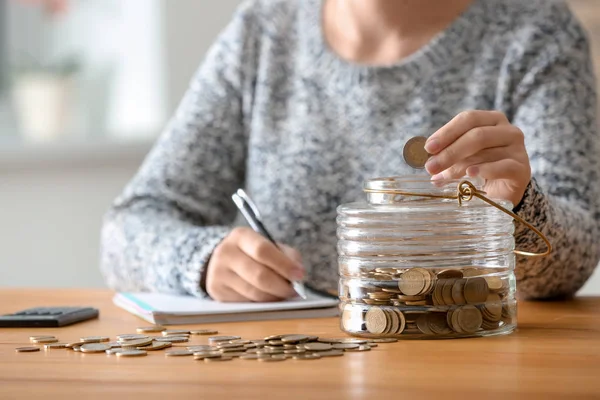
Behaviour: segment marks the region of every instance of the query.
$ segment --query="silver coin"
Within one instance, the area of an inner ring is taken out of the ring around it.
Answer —
[[[417,169],[423,169],[426,163],[430,156],[424,148],[427,138],[421,136],[417,136],[412,138],[408,140],[404,146],[403,151],[403,157],[406,163],[411,167]]]
[[[213,351],[205,351],[201,352],[194,352],[193,355],[194,355],[194,359],[199,360],[201,360],[207,358],[220,358],[224,355],[222,353]]]
[[[80,350],[81,352],[86,353],[101,353],[106,351],[107,350],[111,349],[111,346],[106,344],[100,343],[88,343],[81,345]]]
[[[81,341],[85,343],[92,343],[109,342],[110,340],[110,338],[109,337],[101,336],[90,336],[88,337],[81,337],[80,340]]]
[[[121,348],[112,348],[105,351],[105,353],[109,355],[113,355],[124,351],[129,351]]]
[[[38,347],[29,346],[27,347],[20,347],[15,349],[17,353],[18,352],[36,352],[40,351],[40,348]]]
[[[183,350],[170,350],[165,352],[165,356],[173,357],[184,356],[191,356],[195,354],[193,352],[186,349],[181,349]]]
[[[177,336],[190,335],[190,331],[189,330],[179,329],[171,329],[169,330],[165,330],[161,332],[162,336]]]
[[[117,340],[120,342],[130,340],[135,340],[144,339],[148,338],[148,335],[138,334],[120,334],[122,335],[117,335]]]
[[[148,352],[141,350],[124,350],[115,354],[119,357],[133,357],[146,356]]]
[[[238,340],[242,338],[239,336],[212,336],[208,338],[209,342],[213,343],[222,342],[228,342],[232,340]]]
[[[150,333],[161,332],[165,330],[166,330],[166,328],[162,326],[156,325],[154,326],[143,327],[139,327],[135,330],[139,333]]]
[[[55,349],[65,349],[67,344],[65,343],[52,343],[48,344],[45,344],[44,347],[46,350]]]
[[[188,342],[189,338],[186,336],[168,336],[166,337],[160,337],[154,338],[154,341],[161,342],[179,343]]]

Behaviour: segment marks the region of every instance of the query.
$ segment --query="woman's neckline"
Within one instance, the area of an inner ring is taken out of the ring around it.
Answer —
[[[328,64],[352,69],[356,72],[362,73],[379,72],[393,70],[402,70],[407,73],[414,72],[419,72],[423,73],[433,69],[451,55],[461,42],[471,38],[470,29],[473,25],[472,21],[481,17],[480,11],[482,0],[475,0],[441,32],[436,35],[426,44],[412,54],[397,61],[387,64],[372,64],[355,62],[342,57],[332,48],[326,38],[324,26],[324,5],[326,0],[306,0],[311,4],[307,5],[310,15],[311,29],[315,36],[313,44],[319,48],[320,58]]]

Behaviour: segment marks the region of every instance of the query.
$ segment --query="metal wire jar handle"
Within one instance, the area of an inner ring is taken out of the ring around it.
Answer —
[[[370,193],[395,194],[408,196],[412,196],[433,198],[456,199],[461,207],[463,201],[469,201],[476,197],[505,213],[526,226],[545,242],[547,249],[544,253],[534,253],[517,250],[513,250],[515,254],[530,257],[543,257],[549,255],[553,250],[552,245],[546,236],[537,228],[516,214],[490,199],[485,196],[486,193],[477,189],[471,182],[464,180],[458,184],[456,195],[450,195],[432,194],[409,192],[391,189],[364,189],[365,192]]]

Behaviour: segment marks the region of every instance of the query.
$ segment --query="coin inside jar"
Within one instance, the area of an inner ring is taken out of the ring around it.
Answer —
[[[411,167],[417,169],[423,169],[426,163],[430,156],[425,149],[425,144],[428,138],[420,136],[412,138],[408,140],[404,146],[403,151],[403,157],[406,163]]]

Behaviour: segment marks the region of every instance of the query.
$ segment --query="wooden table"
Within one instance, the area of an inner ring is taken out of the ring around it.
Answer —
[[[309,361],[289,360],[277,363],[238,360],[209,364],[189,358],[165,357],[162,352],[150,353],[148,357],[123,359],[103,354],[83,354],[65,350],[53,350],[34,353],[15,353],[15,347],[28,344],[29,335],[49,333],[64,341],[78,340],[79,336],[128,334],[146,323],[113,305],[110,292],[99,290],[13,290],[0,290],[0,314],[40,305],[89,305],[101,309],[100,319],[58,329],[0,329],[0,398],[83,398],[87,399],[142,398],[249,399],[395,399],[454,398],[468,399],[567,398],[600,398],[600,298],[580,298],[568,302],[544,303],[522,302],[519,307],[519,330],[515,333],[504,337],[451,340],[407,341],[382,345],[369,352],[348,353],[341,357]],[[251,339],[282,333],[306,333],[327,337],[341,337],[336,318],[238,323],[210,324],[224,334],[232,334]],[[195,343],[206,343],[206,338],[193,337]]]

